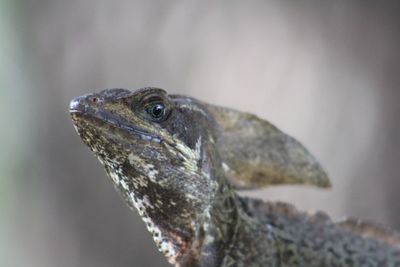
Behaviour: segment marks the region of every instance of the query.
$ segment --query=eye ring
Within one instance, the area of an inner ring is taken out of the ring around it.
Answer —
[[[160,122],[166,119],[168,114],[167,110],[167,106],[162,102],[158,101],[157,102],[153,102],[146,105],[144,109],[148,116],[151,120],[156,122]]]

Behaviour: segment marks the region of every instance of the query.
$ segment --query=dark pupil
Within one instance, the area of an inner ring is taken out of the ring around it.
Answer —
[[[151,115],[155,118],[159,118],[163,115],[164,107],[162,104],[155,104],[151,109]]]

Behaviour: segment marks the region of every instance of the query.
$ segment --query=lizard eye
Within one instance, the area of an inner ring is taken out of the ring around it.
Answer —
[[[157,122],[161,121],[165,118],[167,114],[165,105],[161,102],[152,103],[147,105],[145,108],[145,110],[152,120]]]
[[[137,111],[139,116],[146,120],[159,123],[165,121],[169,116],[172,110],[172,105],[167,96],[165,92],[158,89],[153,88],[153,89],[145,91],[143,95],[136,101],[132,103],[132,110]]]

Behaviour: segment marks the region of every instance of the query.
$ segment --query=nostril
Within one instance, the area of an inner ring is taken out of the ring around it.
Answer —
[[[96,104],[98,103],[99,99],[100,98],[96,97],[92,96],[94,97],[89,97],[88,99],[91,103]]]

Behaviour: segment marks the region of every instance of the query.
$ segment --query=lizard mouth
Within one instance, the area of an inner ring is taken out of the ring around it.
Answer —
[[[76,127],[80,128],[84,131],[84,125],[80,126],[82,120],[83,121],[92,125],[96,127],[103,127],[106,125],[116,130],[122,131],[126,134],[133,135],[145,141],[150,141],[154,142],[161,143],[161,138],[144,130],[116,115],[111,113],[81,102],[79,98],[71,100],[69,111],[71,115],[73,121]]]

